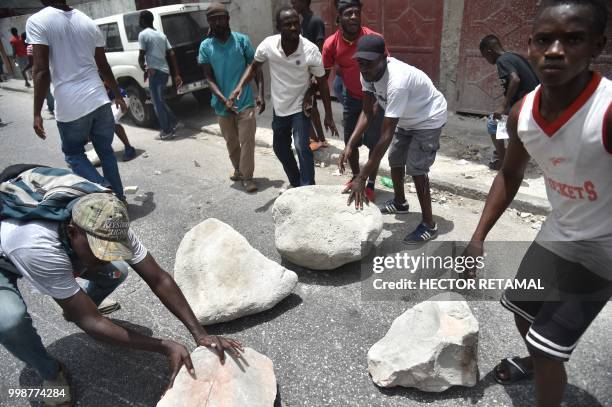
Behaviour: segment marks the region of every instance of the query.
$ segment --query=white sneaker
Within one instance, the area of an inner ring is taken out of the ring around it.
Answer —
[[[180,129],[184,128],[186,126],[181,122],[177,122],[173,129],[173,133]]]
[[[157,139],[160,140],[164,141],[172,139],[176,136],[175,135],[174,131],[167,133],[162,130],[159,134]]]
[[[59,362],[60,369],[56,378],[52,380],[44,380],[42,388],[50,390],[52,396],[57,393],[57,397],[45,398],[43,401],[45,406],[50,407],[66,407],[72,405],[72,391],[70,385],[66,368],[62,363]]]
[[[108,297],[103,300],[101,304],[97,307],[100,314],[103,315],[107,315],[112,313],[120,309],[121,309],[121,307],[119,303],[115,300],[109,297]]]

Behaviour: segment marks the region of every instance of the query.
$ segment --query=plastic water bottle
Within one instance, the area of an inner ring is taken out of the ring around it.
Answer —
[[[380,178],[380,183],[384,186],[389,188],[393,188],[393,181],[388,177],[384,176]]]

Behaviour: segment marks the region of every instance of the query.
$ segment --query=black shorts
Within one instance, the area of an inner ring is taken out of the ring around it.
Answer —
[[[532,324],[525,339],[530,353],[539,353],[563,361],[568,361],[580,338],[611,297],[612,293],[612,282],[593,273],[580,264],[568,261],[534,242],[530,247],[522,261],[516,276],[516,280],[531,279],[540,279],[544,289],[538,291],[518,289],[506,289],[501,299],[501,305]]]

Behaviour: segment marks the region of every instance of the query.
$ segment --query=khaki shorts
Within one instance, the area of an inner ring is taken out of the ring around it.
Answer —
[[[396,168],[406,166],[406,174],[412,176],[424,175],[428,173],[435,160],[437,151],[440,147],[439,142],[442,128],[435,129],[409,130],[403,129],[398,127],[391,143],[388,156],[389,164],[391,168]]]

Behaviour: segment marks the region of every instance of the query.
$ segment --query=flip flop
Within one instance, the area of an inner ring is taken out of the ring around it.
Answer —
[[[322,146],[320,142],[316,142],[314,141],[310,143],[310,148],[312,151],[316,151],[322,147],[320,146]]]
[[[500,160],[498,159],[492,159],[488,164],[488,168],[492,170],[498,171],[500,169],[501,165]]]
[[[520,357],[514,355],[514,357],[502,359],[500,363],[494,368],[493,375],[496,382],[503,385],[512,384],[523,380],[532,378],[533,372],[524,365]],[[507,373],[508,377],[507,379],[500,378],[499,374],[502,369]]]

